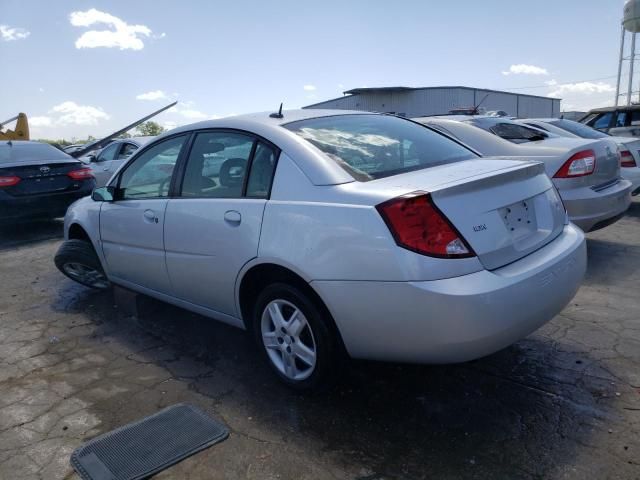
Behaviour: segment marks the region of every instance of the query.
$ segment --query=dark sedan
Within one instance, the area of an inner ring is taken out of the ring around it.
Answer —
[[[2,141],[0,145],[0,222],[37,218],[53,218],[63,216],[68,206],[76,200],[90,194],[95,185],[95,180],[91,171],[79,161],[50,145],[32,141]]]

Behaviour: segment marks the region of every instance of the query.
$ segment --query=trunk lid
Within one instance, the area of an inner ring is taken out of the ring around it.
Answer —
[[[13,186],[3,188],[3,191],[17,197],[31,195],[35,195],[62,191],[79,188],[83,180],[74,180],[67,175],[70,171],[77,170],[84,165],[78,161],[65,161],[44,161],[32,164],[18,163],[11,165],[2,165],[0,172],[0,176],[16,176],[21,179],[19,183]]]
[[[558,236],[564,228],[566,215],[561,200],[545,172],[544,164],[537,162],[527,162],[504,159],[481,158],[427,169],[369,182],[396,196],[416,191],[429,192],[434,203],[456,228],[472,248],[485,268],[492,270],[513,262],[544,246]]]

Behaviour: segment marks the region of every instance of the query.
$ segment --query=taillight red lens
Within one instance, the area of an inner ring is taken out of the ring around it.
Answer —
[[[620,151],[621,163],[621,167],[635,167],[637,166],[634,158],[631,152],[627,150],[623,150],[625,151]]]
[[[21,178],[16,176],[0,176],[0,187],[6,187],[13,186],[17,184],[21,181]]]
[[[66,174],[71,178],[75,180],[83,180],[93,178],[92,170],[89,168],[82,168],[80,169],[71,171]]]
[[[433,203],[430,195],[424,192],[416,192],[390,200],[381,204],[376,207],[386,223],[398,245],[414,252],[429,256],[445,258],[459,258],[474,257],[475,253],[455,228]]]
[[[592,150],[586,150],[577,153],[570,157],[556,173],[553,178],[570,178],[583,176],[592,174],[595,169],[596,159],[595,152]]]

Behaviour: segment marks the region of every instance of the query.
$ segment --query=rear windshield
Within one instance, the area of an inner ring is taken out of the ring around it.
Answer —
[[[601,132],[581,123],[573,121],[561,119],[562,120],[556,120],[549,122],[550,124],[574,134],[582,138],[591,139],[597,139],[606,138],[611,135]]]
[[[0,162],[26,162],[34,160],[69,160],[72,158],[62,151],[46,143],[33,143],[21,141],[15,141],[0,143]]]
[[[368,181],[397,174],[460,161],[477,157],[474,153],[446,137],[424,126],[392,116],[356,114],[316,118],[293,122],[283,126],[314,145],[326,154],[359,181]]]

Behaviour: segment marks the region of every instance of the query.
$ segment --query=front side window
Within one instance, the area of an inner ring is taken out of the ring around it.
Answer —
[[[513,123],[497,123],[488,129],[496,135],[504,139],[518,144],[523,143],[542,140],[546,138],[545,134],[537,130]]]
[[[618,112],[616,119],[615,126],[616,127],[624,127],[626,123],[627,116],[627,112]]]
[[[609,128],[613,114],[612,112],[607,112],[598,117],[592,124],[590,123],[591,126],[596,129],[605,129]]]
[[[134,144],[128,143],[123,144],[123,145],[117,158],[119,160],[126,159],[132,155],[138,148],[138,146]]]
[[[477,157],[474,153],[452,140],[428,128],[413,122],[390,116],[367,114],[353,114],[308,119],[285,124],[284,127],[297,134],[319,149],[359,181],[368,181],[407,172],[460,161]]]
[[[175,165],[187,137],[182,135],[161,142],[151,147],[135,159],[124,171],[121,176],[119,186],[122,192],[122,199],[135,199],[162,198],[168,196],[170,183]]]
[[[120,144],[116,142],[109,145],[102,150],[98,156],[97,161],[107,161],[114,160]]]
[[[197,135],[190,152],[186,167],[181,193],[182,197],[211,198],[240,198],[242,194],[249,161],[255,139],[251,136],[234,132],[204,132]]]

